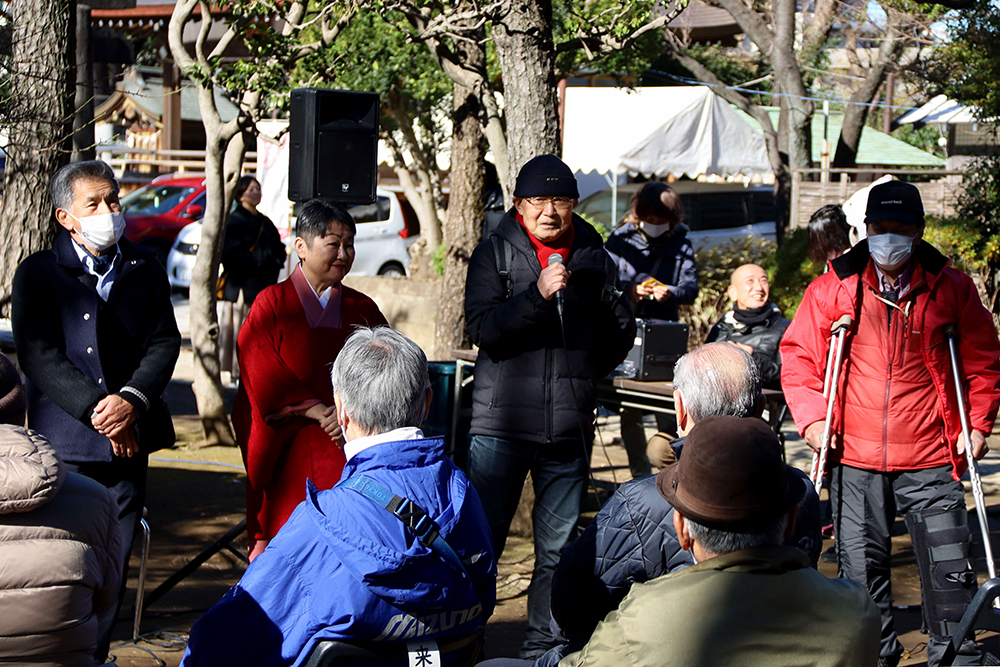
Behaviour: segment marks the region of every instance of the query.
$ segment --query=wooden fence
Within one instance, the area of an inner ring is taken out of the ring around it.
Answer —
[[[861,168],[829,170],[827,180],[806,180],[806,175],[825,174],[823,169],[812,168],[797,170],[793,174],[791,198],[791,228],[805,226],[813,212],[827,204],[841,204],[858,190],[869,185],[871,181],[889,173],[897,177],[908,176],[930,177],[930,181],[913,183],[920,191],[926,215],[941,216],[954,215],[958,196],[962,189],[962,172],[939,170],[874,170]],[[860,175],[868,180],[862,181],[857,180]]]

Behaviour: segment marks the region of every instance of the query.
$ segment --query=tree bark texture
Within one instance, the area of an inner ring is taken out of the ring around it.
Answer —
[[[96,147],[94,117],[94,95],[93,76],[91,64],[91,52],[89,36],[91,20],[91,11],[89,7],[77,4],[76,9],[76,81],[73,147],[73,161],[92,160],[96,158]]]
[[[216,290],[227,211],[241,166],[246,142],[241,132],[229,137],[223,127],[217,127],[215,136],[208,136],[205,164],[206,170],[206,198],[205,215],[202,221],[202,235],[193,269],[190,290],[190,319],[191,341],[194,352],[194,377],[192,386],[196,399],[206,445],[222,444],[229,445],[236,443],[225,409],[221,382],[218,344],[219,340],[219,326],[216,307],[217,299]],[[213,91],[204,89],[198,92],[211,96]]]
[[[471,254],[480,240],[484,211],[483,203],[485,143],[480,118],[483,112],[477,96],[466,88],[455,84],[451,165],[451,194],[445,229],[446,251],[443,283],[435,323],[435,340],[432,357],[436,359],[450,359],[452,348],[465,348],[469,346],[464,307],[466,278]]]
[[[245,140],[236,118],[223,124],[217,108],[212,82],[197,76],[196,81],[199,106],[206,137],[206,200],[201,239],[192,272],[190,291],[190,323],[194,368],[193,388],[206,445],[222,444],[233,445],[235,440],[224,406],[221,382],[218,348],[219,328],[216,306],[216,290],[227,207],[232,198],[245,150]],[[184,29],[193,19],[194,8],[200,5],[203,18],[210,16],[209,5],[202,0],[183,0],[176,4],[168,26],[168,40],[173,58],[183,72],[207,65],[205,41],[209,33],[207,22],[202,24],[195,48],[197,60],[189,53],[183,41]],[[231,41],[234,33],[231,27],[219,42]]]
[[[541,154],[561,154],[555,57],[552,33],[552,10],[550,0],[508,0],[503,9],[494,19],[492,35],[500,63],[503,81],[507,132],[508,164],[508,183],[515,183],[517,171],[529,160]]]
[[[75,88],[75,6],[68,0],[11,0],[10,11],[14,18],[12,34],[12,56],[10,61],[8,114],[4,121],[9,137],[4,182],[3,204],[0,208],[0,238],[4,239],[0,262],[0,315],[9,316],[12,278],[19,263],[31,253],[51,246],[60,229],[54,220],[48,187],[53,174],[69,161],[72,148],[73,102]]]

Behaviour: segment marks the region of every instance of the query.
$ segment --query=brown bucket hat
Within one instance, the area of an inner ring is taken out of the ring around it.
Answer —
[[[802,499],[806,490],[802,482],[782,460],[780,443],[771,429],[760,419],[725,416],[707,418],[697,423],[686,436],[683,455],[678,462],[660,471],[657,476],[657,486],[662,496],[685,517],[711,527],[734,530],[753,527],[773,522],[785,514]]]

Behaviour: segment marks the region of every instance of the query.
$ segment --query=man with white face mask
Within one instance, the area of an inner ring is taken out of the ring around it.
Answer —
[[[957,326],[975,458],[984,456],[1000,402],[1000,346],[990,313],[983,307],[972,279],[949,265],[949,260],[922,240],[925,219],[918,189],[910,184],[892,180],[871,188],[866,211],[867,239],[829,264],[832,269],[809,285],[798,312],[782,340],[782,388],[799,430],[811,447],[819,449],[825,425],[827,402],[822,393],[832,323],[849,314],[855,322],[848,333],[831,427],[831,487],[840,576],[864,583],[882,613],[881,664],[896,665],[903,650],[893,626],[890,581],[891,529],[898,511],[905,517],[921,577],[923,625],[928,634],[928,665],[936,667],[977,586],[969,555],[970,538],[961,475],[965,472],[964,446],[945,333],[947,325]],[[979,650],[969,641],[953,664],[978,664]]]
[[[174,434],[169,412],[160,397],[170,379],[179,353],[180,337],[173,314],[167,277],[153,254],[122,238],[125,225],[118,197],[119,186],[110,167],[100,160],[70,164],[57,171],[50,185],[56,220],[63,229],[52,248],[32,254],[18,266],[12,285],[12,323],[18,362],[27,379],[28,425],[49,440],[69,469],[89,477],[108,487],[117,503],[123,537],[121,557],[125,568],[144,503],[148,453],[173,444]],[[105,662],[116,613],[100,624],[97,660]],[[120,593],[124,593],[125,570]]]

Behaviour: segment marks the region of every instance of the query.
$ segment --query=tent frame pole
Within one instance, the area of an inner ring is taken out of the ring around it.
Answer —
[[[617,213],[617,206],[618,190],[617,175],[613,171],[609,171],[604,174],[604,176],[612,191],[611,210],[610,209],[611,228],[612,232],[618,226]]]

